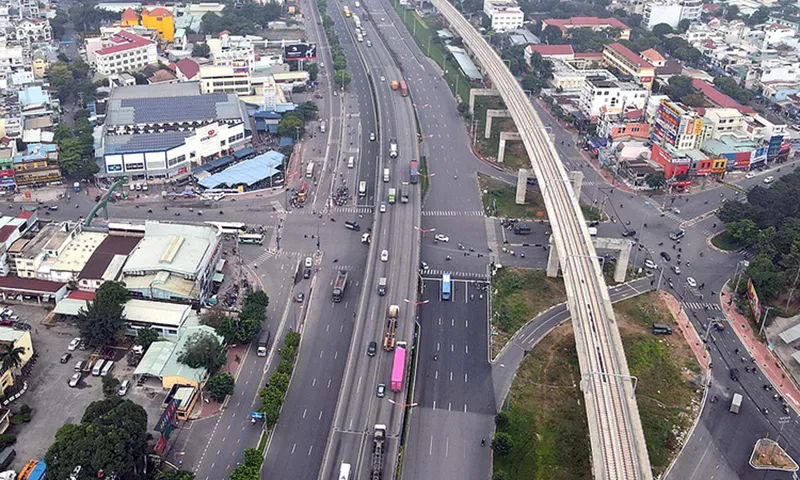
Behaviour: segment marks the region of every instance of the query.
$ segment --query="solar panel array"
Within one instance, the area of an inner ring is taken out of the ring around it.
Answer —
[[[133,124],[146,124],[176,122],[185,122],[217,119],[217,104],[228,102],[228,94],[222,93],[218,94],[208,94],[196,96],[191,96],[152,98],[136,98],[122,99],[120,103],[122,108],[134,108]]]
[[[106,154],[135,153],[160,151],[181,145],[186,137],[195,133],[191,131],[169,131],[171,132],[130,135],[118,136],[110,136],[106,137]]]

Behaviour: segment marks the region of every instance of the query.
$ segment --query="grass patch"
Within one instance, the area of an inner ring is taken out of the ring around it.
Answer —
[[[257,450],[263,454],[267,444],[268,439],[268,435],[267,431],[262,431],[258,445]]]
[[[484,207],[489,215],[509,218],[532,219],[542,220],[547,218],[544,202],[540,193],[529,188],[526,192],[526,205],[516,205],[516,187],[479,173],[478,178]]]
[[[589,205],[581,204],[580,206],[586,221],[601,221],[602,219],[599,209],[593,206]]]
[[[505,432],[512,436],[513,448],[507,457],[494,454],[494,472],[504,471],[508,480],[547,479],[591,479],[590,449],[583,397],[579,389],[580,373],[571,325],[566,324],[557,328],[541,341],[522,363],[510,391],[509,425]],[[649,293],[619,303],[614,306],[631,374],[639,378],[637,401],[654,476],[661,474],[679,449],[679,442],[697,414],[700,395],[693,382],[700,368],[682,336],[656,337],[649,332],[651,323],[676,324],[657,293]]]
[[[421,195],[423,200],[429,189],[428,169],[427,164],[427,159],[424,155],[420,157],[419,165],[419,169],[421,189]]]
[[[566,301],[566,296],[562,278],[548,278],[544,270],[534,270],[510,268],[502,268],[492,277],[492,287],[493,291],[492,302],[492,356],[499,352],[517,330],[539,313],[552,306]]]
[[[737,249],[743,246],[739,241],[729,236],[726,232],[722,232],[722,233],[715,235],[711,240],[712,245],[721,250],[728,251],[738,250]]]

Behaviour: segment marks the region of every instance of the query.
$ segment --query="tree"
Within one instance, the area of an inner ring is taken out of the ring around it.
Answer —
[[[206,383],[205,388],[211,398],[218,402],[223,402],[226,396],[234,394],[235,382],[234,377],[228,373],[220,372],[210,377]]]
[[[510,425],[510,420],[508,414],[502,411],[495,415],[495,425],[499,431],[503,431],[507,430]]]
[[[318,108],[316,104],[312,101],[306,101],[299,104],[296,111],[301,114],[304,120],[309,121],[317,118],[318,112]]]
[[[554,25],[547,25],[542,31],[540,37],[543,43],[549,44],[553,44],[557,43],[562,37],[562,32],[560,28]]]
[[[259,450],[251,448],[246,448],[244,451],[244,463],[238,466],[230,475],[230,480],[258,480],[260,477],[260,469],[263,462],[263,456]]]
[[[103,393],[106,398],[109,398],[117,396],[120,383],[119,379],[110,374],[105,376],[101,378],[102,389]]]
[[[159,334],[156,330],[149,328],[140,328],[137,333],[137,343],[142,346],[144,350],[148,350],[151,344],[159,339]]]
[[[319,72],[319,65],[316,63],[308,63],[306,69],[309,74],[309,80],[312,82],[316,82]]]
[[[759,255],[764,255],[772,261],[775,262],[778,257],[778,252],[775,241],[777,235],[774,225],[762,230],[758,234],[756,241],[756,250]]]
[[[56,433],[54,443],[50,446],[45,455],[48,471],[48,477],[63,479],[69,478],[76,465],[81,465],[84,473],[103,471],[125,477],[137,463],[143,460],[147,451],[147,413],[142,407],[130,401],[115,397],[91,403],[86,409],[79,424],[65,423]]]
[[[494,437],[491,444],[492,449],[500,456],[506,456],[510,454],[513,448],[513,442],[511,437],[508,433],[502,432],[497,432]]]
[[[195,480],[195,473],[182,470],[169,470],[171,471],[161,472],[157,473],[154,480]]]
[[[285,114],[278,124],[278,134],[283,137],[289,137],[297,139],[303,136],[305,129],[305,123],[302,118],[296,115]]]
[[[215,335],[207,332],[197,332],[190,336],[185,345],[185,349],[178,355],[178,361],[193,368],[203,368],[212,373],[217,371],[226,363],[227,357],[226,350]]]
[[[764,6],[761,6],[746,19],[746,24],[749,26],[754,26],[766,23],[770,15],[770,9]]]
[[[210,47],[205,43],[198,43],[193,45],[191,56],[194,57],[200,57],[207,58],[210,53]]]
[[[85,308],[78,309],[77,324],[83,338],[87,345],[94,347],[116,343],[118,335],[125,326],[124,306],[130,296],[123,283],[112,281],[107,281],[100,286],[93,301],[87,303]]]
[[[736,5],[730,5],[725,8],[724,18],[728,21],[732,21],[738,18],[740,11],[738,6]]]
[[[726,234],[737,241],[747,245],[754,243],[757,239],[759,234],[759,230],[756,224],[752,220],[746,219],[728,223],[726,223],[725,230]]]
[[[684,33],[690,28],[691,24],[691,20],[687,18],[681,20],[678,24],[678,30],[680,33]]]
[[[229,316],[220,303],[211,308],[201,315],[200,320],[201,324],[209,326],[216,329],[220,327],[225,320],[229,318]]]
[[[746,273],[752,281],[761,301],[766,302],[776,298],[783,284],[783,278],[776,265],[774,265],[771,259],[764,255],[758,255],[751,261]]]
[[[507,476],[505,472],[501,470],[500,470],[493,472],[492,480],[507,480]]]
[[[664,189],[668,184],[664,172],[656,172],[654,173],[647,174],[644,180],[649,187],[653,189]]]
[[[290,376],[286,374],[275,372],[270,378],[270,385],[285,393],[288,391],[288,387],[290,382]]]
[[[669,24],[663,23],[659,23],[661,24],[653,25],[652,32],[655,36],[660,38],[665,36],[674,32],[673,28]]]
[[[336,70],[334,80],[337,86],[343,88],[347,86],[352,80],[350,75],[344,70]]]
[[[21,346],[15,347],[13,343],[5,343],[0,346],[0,366],[3,372],[7,370],[16,371],[22,364],[22,357],[26,351],[26,347]]]
[[[333,64],[334,70],[345,70],[347,67],[347,60],[345,56],[343,55],[338,55],[334,57],[333,58]]]
[[[673,100],[679,101],[684,97],[694,92],[695,90],[693,86],[693,79],[687,76],[678,75],[669,78],[667,92]]]
[[[298,332],[290,332],[285,335],[284,345],[289,347],[298,348],[300,344],[301,336]]]

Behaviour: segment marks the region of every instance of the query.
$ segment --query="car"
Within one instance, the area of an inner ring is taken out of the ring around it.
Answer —
[[[303,278],[306,279],[310,278],[311,274],[311,269],[309,268],[305,268],[303,271]]]
[[[769,176],[765,178],[764,178],[763,182],[766,184],[769,184],[773,182],[774,181],[774,177],[773,176]]]
[[[436,234],[435,236],[435,240],[443,242],[449,242],[449,237],[443,234]]]
[[[385,213],[386,211],[386,205],[383,203],[382,203],[379,208],[379,212],[381,213]]]
[[[54,204],[49,206],[49,210],[54,211],[58,210],[59,206]]]
[[[75,351],[77,347],[78,348],[81,343],[81,338],[77,337],[76,337],[69,343],[68,348],[69,351]]]
[[[371,341],[368,345],[367,351],[367,355],[371,357],[376,355],[377,349],[377,342],[373,341]]]
[[[125,396],[127,393],[129,389],[130,385],[130,381],[128,380],[123,380],[120,384],[117,392],[119,396]]]
[[[336,90],[333,91],[333,95],[334,97],[338,96],[338,94]]]
[[[76,371],[81,371],[83,368],[85,364],[85,362],[84,360],[80,360],[74,365],[73,370]]]
[[[636,230],[627,230],[622,233],[623,238],[624,237],[632,237],[636,235]]]
[[[311,268],[313,265],[313,261],[311,257],[306,257],[304,263],[305,268]]]
[[[302,293],[297,293],[294,297],[294,301],[297,303],[303,303],[305,297],[304,293],[300,292]]]
[[[325,67],[325,63],[324,62],[320,62],[320,67],[323,68]]]
[[[730,376],[731,380],[736,381],[738,381],[739,377],[738,379],[739,370],[736,368],[732,368],[730,371]]]
[[[60,358],[60,363],[62,364],[66,364],[72,358],[72,354],[70,353],[64,353]]]
[[[764,390],[770,391],[774,389],[773,385],[769,384],[764,384],[763,386]]]
[[[671,210],[674,214],[679,215],[681,213],[680,209],[676,208],[672,208]]]
[[[81,379],[82,375],[80,372],[77,372],[72,375],[68,383],[70,387],[74,388],[77,386]]]
[[[681,271],[680,267],[676,265],[674,265],[673,267],[672,265],[672,270],[675,274],[680,275]]]
[[[755,173],[751,172],[748,172],[745,176],[744,178],[747,179],[751,179],[755,177]]]
[[[385,81],[385,77],[383,76],[381,76],[380,79],[381,82],[384,82]]]
[[[658,267],[656,263],[653,260],[649,259],[645,259],[645,260],[644,264],[646,268],[653,269],[657,269]]]
[[[422,271],[426,271],[429,269],[429,265],[424,261],[420,261],[420,268]]]
[[[371,141],[375,141],[376,140],[376,136],[374,132],[370,132],[369,136],[369,140]]]
[[[382,398],[385,396],[386,386],[386,385],[382,383],[377,385],[376,393],[377,397]]]
[[[380,260],[383,262],[387,262],[389,257],[389,255],[388,250],[384,249],[383,251],[382,249],[380,256]]]
[[[690,287],[694,288],[698,286],[697,285],[696,280],[692,277],[688,277],[686,278],[686,282]]]
[[[666,252],[661,252],[660,254],[663,259],[664,257],[664,260],[669,261],[671,260],[671,256]]]

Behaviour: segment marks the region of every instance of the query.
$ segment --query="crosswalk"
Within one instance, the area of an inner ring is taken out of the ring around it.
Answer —
[[[713,310],[720,311],[721,309],[720,305],[712,303],[692,302],[683,302],[684,309],[693,310]]]
[[[284,250],[280,250],[268,249],[263,252],[260,256],[255,259],[254,264],[260,264],[270,259],[277,258],[300,258],[304,256],[311,255],[300,252],[293,252]]]
[[[274,209],[274,211],[280,214],[285,213],[286,211],[282,204],[278,201],[276,200],[272,200],[271,203]]]
[[[350,206],[346,207],[336,207],[332,210],[337,213],[348,213],[367,214],[372,213],[372,207],[364,206]]]
[[[460,272],[450,271],[451,278],[456,279],[473,279],[486,280],[486,273],[464,272]],[[434,269],[429,269],[422,272],[424,277],[441,277],[443,273],[448,272],[444,270]]]
[[[440,217],[447,216],[484,216],[484,213],[481,211],[463,211],[441,210],[434,210],[432,211],[423,211],[421,216],[436,216]]]

